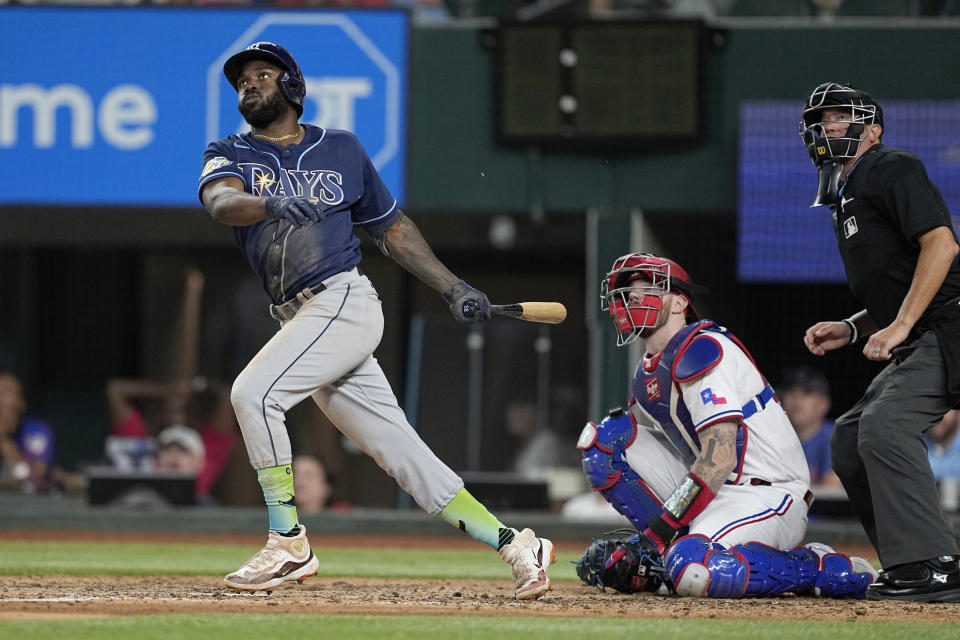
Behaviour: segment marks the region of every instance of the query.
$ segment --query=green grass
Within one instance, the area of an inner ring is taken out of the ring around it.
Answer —
[[[165,544],[56,542],[17,542],[0,542],[0,575],[119,575],[140,576],[163,575],[200,575],[221,576],[236,568],[257,551],[257,547]],[[468,551],[373,549],[335,549],[319,548],[314,550],[320,562],[320,576],[337,577],[469,579],[510,579],[509,569],[492,550],[478,544],[477,550]],[[579,558],[579,553],[560,553],[556,564],[550,573],[552,579],[559,581],[577,581],[571,560]]]
[[[0,621],[0,638],[28,638],[32,640],[109,640],[131,636],[141,640],[207,640],[224,636],[234,640],[261,640],[278,636],[294,638],[370,638],[446,640],[452,637],[472,640],[522,638],[630,639],[713,640],[834,640],[838,637],[871,640],[899,640],[916,637],[931,640],[960,638],[959,626],[947,623],[758,621],[678,619],[616,619],[617,610],[611,609],[609,618],[569,618],[530,616],[359,616],[303,614],[193,614],[121,616],[20,621]],[[162,544],[50,542],[0,542],[0,575],[199,575],[220,576],[243,561],[257,549],[244,546]],[[474,551],[434,551],[382,549],[318,549],[322,575],[336,577],[483,579],[509,580],[509,571],[493,552],[480,547]],[[570,562],[578,553],[562,554],[551,575],[560,580],[577,580]]]
[[[506,638],[568,638],[605,640],[669,638],[673,640],[769,640],[830,640],[837,639],[901,640],[905,638],[922,638],[926,640],[955,639],[959,635],[955,625],[939,623],[847,622],[795,622],[769,621],[751,622],[720,620],[624,620],[608,618],[581,619],[532,617],[488,617],[283,615],[238,614],[204,615],[185,614],[23,622],[0,622],[0,637],[36,640],[94,640],[132,636],[140,640],[207,640],[226,636],[233,640],[263,640],[267,638],[381,638],[423,640],[458,638],[502,640]]]

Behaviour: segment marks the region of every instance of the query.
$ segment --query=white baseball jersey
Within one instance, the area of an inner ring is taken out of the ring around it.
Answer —
[[[740,423],[737,442],[738,464],[723,487],[690,526],[690,533],[701,533],[713,540],[729,545],[755,540],[783,549],[798,543],[805,530],[807,505],[803,503],[809,488],[809,471],[799,440],[780,404],[772,400],[772,390],[748,354],[718,326],[708,320],[682,329],[661,354],[645,357],[637,369],[632,386],[634,398],[631,408],[640,423],[653,425],[653,431],[642,430],[626,452],[627,461],[662,503],[672,494],[700,453],[699,434],[714,424],[731,421]],[[696,366],[689,366],[687,350],[708,356],[694,359]],[[694,341],[711,340],[691,348]]]
[[[779,402],[772,402],[743,420],[743,408],[765,389],[767,383],[753,362],[734,342],[724,335],[710,334],[710,338],[716,340],[722,351],[722,360],[703,376],[679,385],[683,400],[698,433],[710,425],[724,421],[743,421],[742,426],[744,431],[741,474],[737,484],[749,483],[755,477],[770,482],[799,482],[809,486],[809,471],[800,442],[793,427]]]

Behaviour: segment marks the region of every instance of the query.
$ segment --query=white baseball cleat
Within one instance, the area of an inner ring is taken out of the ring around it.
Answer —
[[[514,540],[501,548],[499,552],[502,559],[510,565],[516,588],[516,599],[523,600],[542,597],[552,586],[545,569],[556,560],[554,546],[550,540],[537,537],[531,529],[527,528],[519,532],[512,529],[515,535]]]
[[[300,584],[307,578],[317,574],[319,567],[319,562],[313,553],[307,540],[305,527],[300,525],[300,532],[297,536],[287,537],[271,530],[265,547],[253,556],[236,571],[226,576],[224,580],[225,586],[242,591],[253,591],[270,590],[285,582],[296,580]]]

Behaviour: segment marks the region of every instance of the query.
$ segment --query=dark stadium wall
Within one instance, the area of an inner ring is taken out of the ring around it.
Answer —
[[[960,90],[960,68],[945,61],[960,59],[960,23],[929,22],[927,26],[880,27],[732,28],[715,30],[703,77],[706,123],[704,145],[691,150],[673,150],[665,146],[633,155],[565,154],[502,149],[494,141],[494,56],[477,31],[468,29],[419,29],[412,38],[410,104],[409,209],[427,211],[526,210],[537,198],[547,210],[581,212],[592,205],[624,209],[637,206],[649,211],[706,211],[728,216],[736,208],[738,108],[743,99],[784,99],[796,101],[798,109],[813,86],[828,80],[851,82],[870,90],[879,99],[956,99]],[[797,136],[797,154],[805,153]]]

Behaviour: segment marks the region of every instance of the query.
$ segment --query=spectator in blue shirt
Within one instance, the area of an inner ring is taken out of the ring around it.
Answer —
[[[817,369],[805,365],[787,369],[776,389],[784,409],[800,440],[810,471],[811,485],[822,487],[840,487],[841,483],[832,469],[830,451],[830,438],[835,423],[826,416],[832,406],[829,383],[825,375]]]
[[[955,409],[947,412],[941,421],[927,432],[926,437],[931,468],[938,483],[942,482],[946,478],[952,478],[956,483],[960,478],[960,439],[956,436],[960,428],[960,410]]]
[[[12,372],[0,371],[0,486],[18,488],[27,491],[43,491],[49,488],[50,473],[54,458],[54,434],[50,426],[44,421],[23,415],[27,407],[20,381]]]

